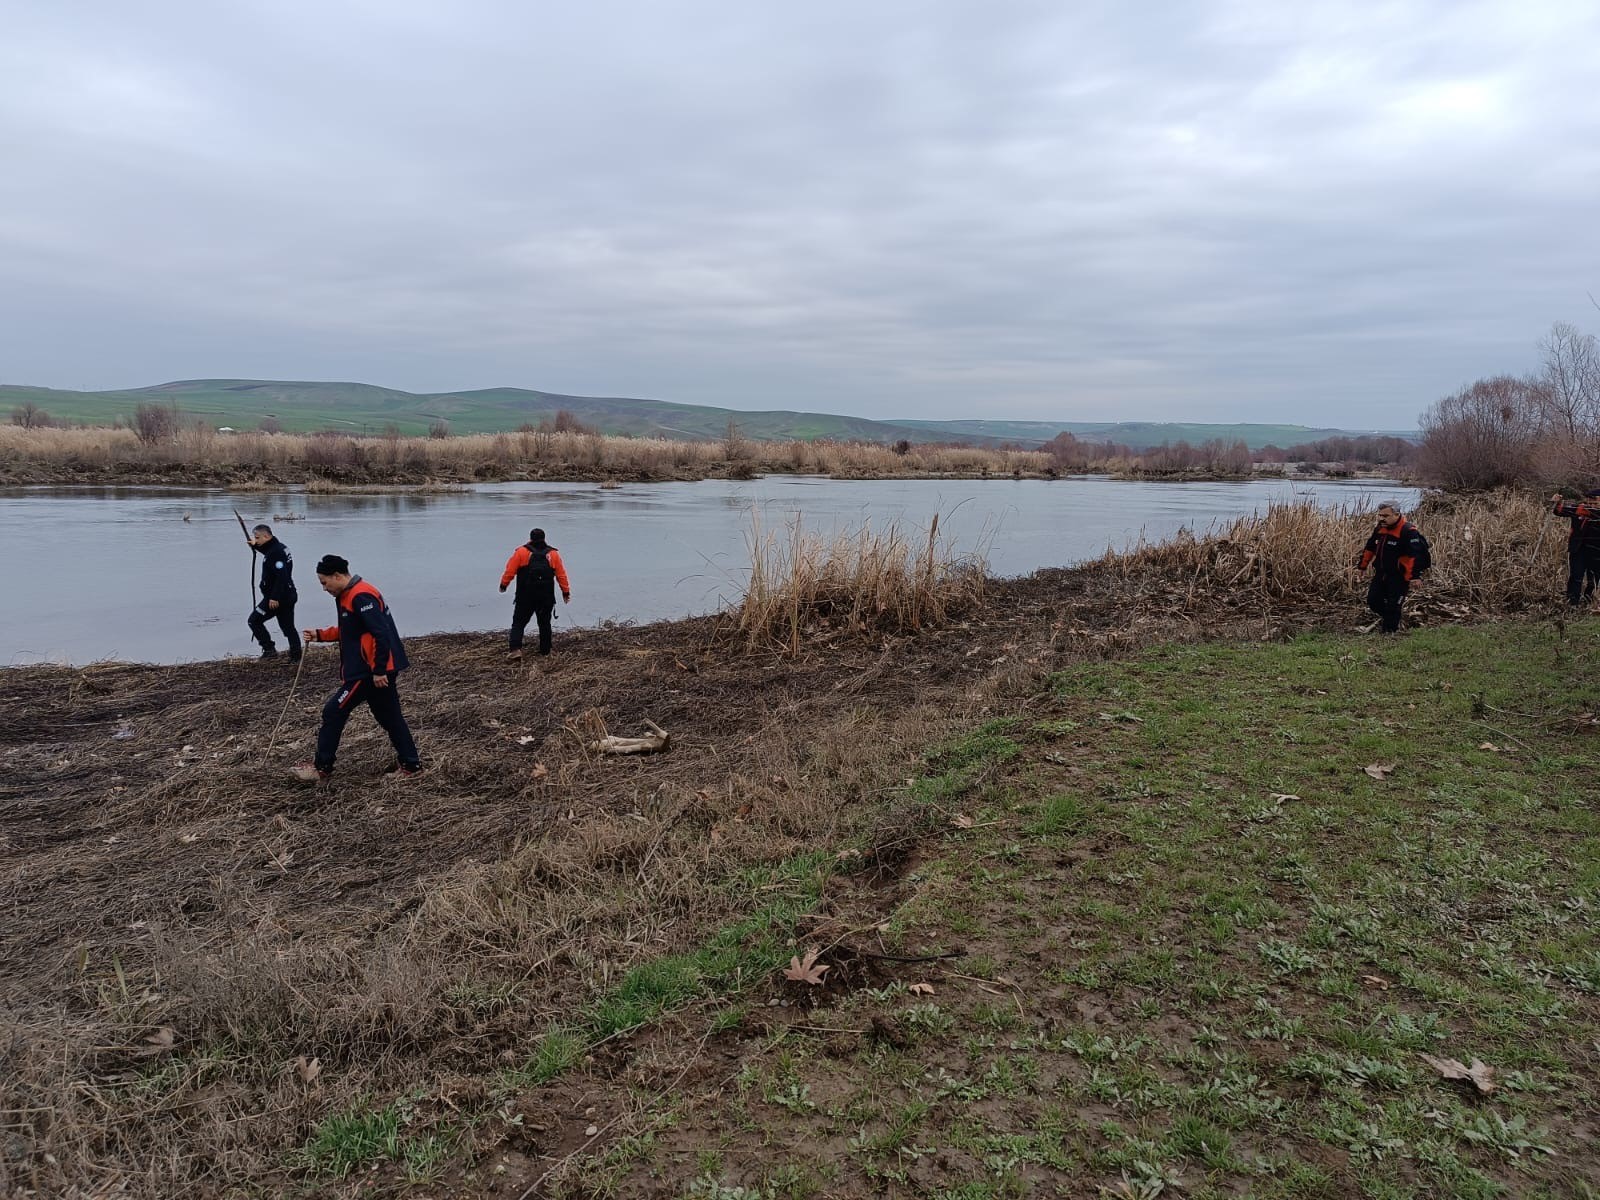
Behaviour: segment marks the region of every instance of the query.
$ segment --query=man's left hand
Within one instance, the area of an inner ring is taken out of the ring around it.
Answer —
[[[373,686],[379,688],[386,688],[390,686],[390,681],[387,675],[375,675],[373,678]]]
[[[267,605],[269,611],[277,610],[280,606],[280,602],[276,600],[268,600]]]

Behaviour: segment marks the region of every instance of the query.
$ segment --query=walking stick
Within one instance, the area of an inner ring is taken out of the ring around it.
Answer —
[[[305,649],[302,644],[301,654],[291,686],[269,741],[266,753],[270,754],[273,750],[288,708],[296,693],[301,673],[306,656]]]
[[[256,603],[256,554],[252,545],[249,579],[249,589],[251,600],[251,607],[254,608]],[[247,546],[251,545],[249,531],[240,513],[235,507],[234,512],[247,542]]]

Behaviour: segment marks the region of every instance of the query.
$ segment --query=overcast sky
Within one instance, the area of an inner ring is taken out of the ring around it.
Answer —
[[[1586,291],[1600,295],[1600,5],[1593,0],[1368,3],[1266,0],[871,0],[790,2],[402,0],[0,0],[0,381],[98,389],[206,376],[349,379],[425,391],[504,385],[754,408],[791,407],[878,416],[1243,420],[1407,429],[1431,400],[1483,374],[1532,369],[1538,340],[1559,319],[1600,330]]]

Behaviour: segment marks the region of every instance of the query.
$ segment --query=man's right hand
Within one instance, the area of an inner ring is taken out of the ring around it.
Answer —
[[[501,584],[498,589],[501,594],[506,593],[508,584]]]
[[[1559,492],[1552,495],[1551,498],[1552,503],[1560,503],[1562,499],[1562,495]]]
[[[303,643],[313,643],[318,640],[316,631],[312,629],[305,629],[301,631]]]
[[[570,603],[571,595],[570,591],[564,591],[562,595],[563,595],[563,603]]]

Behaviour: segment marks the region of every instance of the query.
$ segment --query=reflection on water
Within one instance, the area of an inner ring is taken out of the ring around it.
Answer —
[[[332,601],[318,589],[312,567],[323,553],[340,554],[384,592],[404,633],[499,628],[509,619],[510,597],[496,591],[505,560],[536,524],[561,551],[573,583],[574,604],[557,611],[563,625],[593,625],[605,620],[644,621],[708,612],[738,595],[746,570],[753,512],[769,530],[798,517],[810,528],[831,531],[897,520],[923,528],[934,514],[958,551],[985,547],[992,573],[1009,576],[1080,561],[1140,536],[1164,537],[1187,525],[1199,528],[1301,493],[1323,502],[1414,501],[1414,491],[1369,483],[1292,484],[1280,481],[1170,484],[1085,479],[963,482],[927,480],[853,481],[777,476],[759,480],[628,485],[612,490],[585,484],[494,484],[462,493],[337,495],[140,488],[57,488],[0,490],[0,549],[9,568],[0,581],[0,663],[124,659],[171,662],[255,652],[244,622],[254,601],[244,577],[250,557],[233,514],[236,507],[249,524],[266,519],[296,556],[300,626],[332,623]]]

